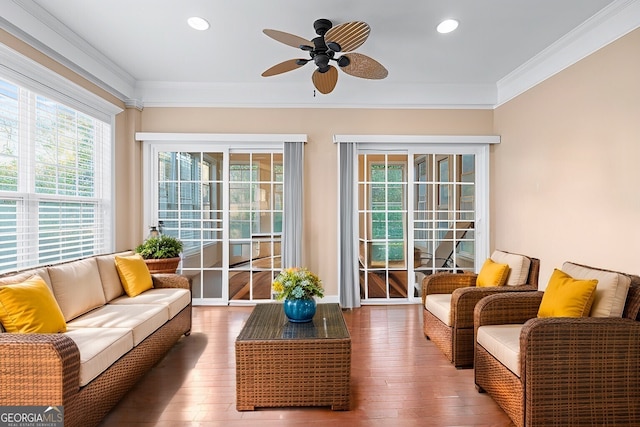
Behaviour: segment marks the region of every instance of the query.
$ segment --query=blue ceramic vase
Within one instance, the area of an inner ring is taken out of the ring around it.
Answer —
[[[285,314],[290,322],[299,323],[310,322],[315,314],[316,310],[316,303],[315,299],[285,299],[283,306]]]

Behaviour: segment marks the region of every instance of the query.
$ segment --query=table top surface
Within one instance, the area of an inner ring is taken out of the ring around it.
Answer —
[[[235,341],[264,340],[288,340],[321,339],[351,339],[344,320],[341,309],[337,303],[317,304],[316,314],[311,322],[303,323],[295,323],[289,322],[284,313],[283,304],[273,303],[265,303],[256,305],[243,328]]]

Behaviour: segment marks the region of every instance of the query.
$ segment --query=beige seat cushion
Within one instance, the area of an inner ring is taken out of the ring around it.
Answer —
[[[479,344],[512,372],[520,378],[520,359],[519,355],[520,349],[520,334],[523,324],[508,324],[506,325],[488,325],[479,327],[477,334],[477,343]]]
[[[589,317],[622,317],[627,294],[631,283],[631,279],[625,275],[613,272],[608,272],[577,265],[570,262],[564,262],[562,269],[564,272],[576,279],[594,279],[598,280],[595,292],[595,297]]]
[[[106,301],[97,264],[95,257],[53,266],[48,268],[49,275],[54,295],[62,311],[67,322],[97,307],[104,305]]]
[[[501,264],[509,264],[509,273],[507,278],[506,285],[512,286],[526,284],[529,272],[531,261],[527,256],[508,253],[497,250],[492,253],[491,258],[494,262]]]
[[[165,306],[168,310],[168,314],[170,319],[176,315],[191,302],[191,296],[189,290],[185,289],[169,288],[159,288],[155,289],[151,289],[141,294],[134,297],[129,297],[125,295],[110,302],[110,304],[122,304],[126,305],[137,304],[155,304]]]
[[[452,294],[431,294],[426,296],[425,303],[425,307],[427,311],[428,311],[448,326],[452,326],[451,321],[451,302]]]
[[[97,328],[128,328],[132,330],[133,336],[133,345],[136,346],[161,326],[169,320],[168,315],[168,310],[163,305],[126,305],[108,304],[75,319],[68,324],[68,328],[78,328],[82,327]]]
[[[132,331],[127,328],[72,328],[65,333],[75,342],[78,347],[80,354],[80,386],[84,386],[108,368],[121,357],[133,348],[133,338]]]
[[[108,302],[124,294],[124,290],[121,283],[120,278],[115,263],[115,256],[128,256],[133,255],[132,251],[121,252],[121,253],[98,256],[96,259],[106,300]]]

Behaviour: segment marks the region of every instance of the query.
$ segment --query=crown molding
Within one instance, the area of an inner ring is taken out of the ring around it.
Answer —
[[[137,99],[126,99],[125,98],[124,103],[127,108],[133,108],[138,110],[141,111],[144,109],[144,104],[141,100]]]
[[[598,50],[632,31],[640,26],[640,0],[616,0],[562,38],[497,82],[497,100],[496,107],[505,103]]]
[[[0,27],[14,36],[30,45],[104,90],[122,100],[133,97],[136,79],[80,37],[61,22],[33,1],[19,0],[3,0],[0,22]]]
[[[456,85],[402,84],[354,79],[347,85],[338,85],[332,93],[325,95],[315,92],[312,85],[308,83],[294,83],[276,82],[223,84],[209,83],[165,82],[138,82],[136,89],[136,98],[144,100],[145,107],[189,107],[252,108],[370,108],[419,109],[429,108],[448,109],[491,109],[495,103],[495,84],[462,84]]]

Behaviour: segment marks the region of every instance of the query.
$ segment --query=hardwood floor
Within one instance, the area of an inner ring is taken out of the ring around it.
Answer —
[[[359,309],[343,311],[352,339],[351,411],[333,411],[328,408],[305,408],[259,409],[255,411],[238,412],[235,408],[235,363],[234,342],[253,307],[193,307],[193,334],[182,339],[123,399],[102,422],[101,427],[194,426],[324,426],[329,424],[339,426],[513,426],[508,417],[488,395],[479,393],[474,389],[473,370],[456,370],[422,333],[422,314],[420,305],[399,305],[395,306],[364,306]]]

